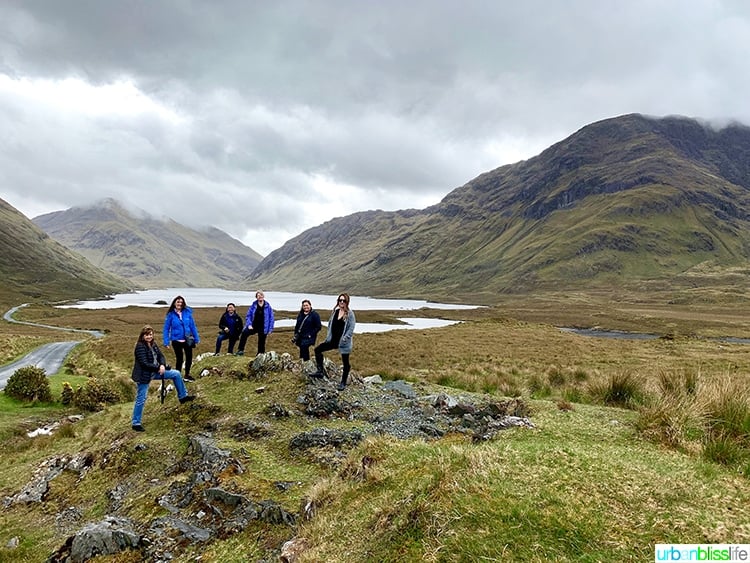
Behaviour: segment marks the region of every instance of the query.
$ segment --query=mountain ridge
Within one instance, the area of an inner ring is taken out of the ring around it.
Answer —
[[[462,298],[466,291],[490,301],[494,294],[589,286],[636,284],[646,280],[677,280],[690,277],[692,268],[713,269],[719,276],[725,270],[745,266],[750,254],[748,211],[750,176],[750,128],[735,123],[717,131],[692,119],[679,117],[651,118],[635,113],[591,123],[530,159],[488,171],[449,193],[442,201],[423,210],[371,211],[333,220],[305,232],[265,257],[248,282],[278,289],[299,290],[303,279],[308,292],[330,289],[330,274],[335,274],[340,288],[380,296],[395,293],[405,296]],[[326,241],[326,246],[316,246],[316,241]]]
[[[0,279],[3,289],[3,297],[7,300],[56,300],[100,297],[110,294],[130,291],[135,287],[125,280],[94,266],[83,257],[52,239],[19,211],[0,198],[0,241],[4,250],[0,255]]]
[[[80,206],[35,217],[32,221],[55,239],[69,248],[83,255],[93,263],[146,288],[153,288],[173,286],[237,288],[260,261],[261,255],[213,226],[202,230],[191,229],[171,219],[155,217],[140,209],[127,209],[118,201],[108,198],[89,206]]]

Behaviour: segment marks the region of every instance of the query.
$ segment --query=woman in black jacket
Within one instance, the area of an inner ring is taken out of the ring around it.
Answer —
[[[315,344],[318,332],[322,329],[321,320],[318,313],[312,309],[311,302],[306,299],[302,301],[301,308],[296,321],[294,332],[293,343],[300,348],[300,358],[307,362],[310,358],[309,347]]]
[[[225,311],[220,318],[219,325],[220,330],[216,341],[215,356],[220,355],[221,345],[224,339],[229,339],[228,350],[228,354],[233,354],[235,344],[239,338],[243,328],[243,320],[236,312],[236,308],[234,303],[228,303]]]
[[[135,360],[131,378],[137,383],[137,391],[132,418],[132,429],[139,432],[145,431],[141,421],[150,382],[154,379],[169,379],[173,381],[181,404],[195,399],[194,395],[188,395],[184,382],[179,371],[171,369],[167,369],[164,355],[154,341],[154,332],[151,326],[147,325],[142,328],[134,350]]]

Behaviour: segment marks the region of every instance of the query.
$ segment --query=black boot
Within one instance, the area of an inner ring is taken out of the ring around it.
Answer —
[[[342,376],[341,382],[338,384],[337,389],[340,391],[344,390],[347,384],[348,376],[348,371],[345,366]]]
[[[317,369],[317,371],[311,374],[310,377],[317,379],[322,379],[326,376],[325,375],[324,369],[322,365],[318,364]]]

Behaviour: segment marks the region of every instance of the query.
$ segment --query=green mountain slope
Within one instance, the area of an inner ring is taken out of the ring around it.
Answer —
[[[0,277],[4,302],[8,304],[31,300],[54,300],[102,296],[130,290],[133,286],[124,280],[95,267],[84,258],[51,239],[20,212],[4,201],[0,200]]]
[[[263,257],[219,229],[211,228],[201,231],[191,229],[171,220],[154,218],[141,211],[138,216],[111,198],[87,207],[77,207],[36,217],[33,221],[54,239],[81,254],[98,266],[123,277],[140,286],[154,288],[175,286],[182,287],[238,287]]]
[[[264,259],[253,274],[252,284],[279,289],[317,291],[331,290],[330,277],[336,275],[337,287],[358,293],[464,297],[469,292],[476,297],[549,288],[606,287],[648,280],[687,281],[696,270],[720,276],[746,266],[750,251],[750,224],[748,216],[750,193],[750,129],[736,124],[717,131],[687,118],[654,119],[638,115],[627,115],[591,124],[531,159],[489,171],[450,193],[439,204],[423,210],[360,213],[331,221],[299,235]]]

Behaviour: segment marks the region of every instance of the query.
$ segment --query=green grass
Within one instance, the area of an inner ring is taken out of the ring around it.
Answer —
[[[377,474],[362,482],[339,478],[330,483],[328,504],[320,516],[304,526],[301,535],[312,538],[316,547],[304,561],[315,561],[327,554],[332,560],[447,561],[501,560],[506,561],[641,561],[653,556],[653,544],[695,538],[713,542],[747,537],[746,525],[750,518],[747,502],[750,488],[742,478],[707,470],[688,455],[661,450],[636,438],[632,430],[633,413],[579,405],[574,412],[559,411],[545,403],[534,403],[537,431],[513,430],[501,435],[494,443],[473,445],[456,438],[433,443],[392,443],[386,440],[372,440],[352,454],[353,459],[366,455],[377,458]],[[719,506],[705,504],[705,497],[724,489]]]
[[[288,445],[292,436],[315,427],[358,428],[363,422],[338,419],[319,421],[300,415],[275,420],[266,410],[274,402],[296,413],[304,381],[291,373],[241,381],[232,374],[245,370],[250,359],[227,356],[205,358],[192,372],[208,368],[212,374],[189,386],[200,399],[185,409],[171,395],[163,406],[153,393],[146,404],[144,436],[129,431],[132,401],[112,406],[45,438],[28,439],[25,432],[76,411],[55,405],[22,405],[0,395],[0,435],[7,452],[0,460],[0,497],[18,493],[44,459],[87,451],[95,457],[94,467],[79,483],[72,473],[53,480],[49,498],[42,506],[16,507],[0,512],[0,560],[43,561],[70,533],[56,528],[55,515],[69,505],[83,511],[83,522],[94,522],[111,511],[106,494],[118,481],[131,486],[120,513],[145,523],[166,513],[154,500],[185,474],[166,474],[185,455],[188,435],[211,427],[221,447],[229,450],[245,466],[245,473],[223,475],[221,485],[257,500],[273,499],[293,513],[311,499],[317,507],[316,516],[294,530],[281,526],[254,526],[237,535],[180,554],[180,558],[224,561],[261,559],[294,535],[305,538],[310,546],[301,561],[547,561],[641,561],[652,557],[655,542],[750,542],[750,474],[742,440],[746,412],[719,393],[726,380],[745,385],[750,366],[746,345],[719,344],[700,338],[642,341],[592,339],[560,332],[551,325],[533,321],[546,310],[549,319],[570,320],[570,294],[555,309],[539,297],[514,304],[526,321],[510,319],[501,307],[460,314],[475,320],[444,329],[357,335],[352,362],[355,374],[405,378],[423,385],[449,384],[448,394],[491,391],[494,398],[521,395],[531,404],[531,418],[538,428],[505,431],[489,442],[475,444],[460,434],[429,442],[370,437],[337,464],[321,453],[291,454]],[[25,318],[41,317],[49,323],[87,328],[109,328],[106,339],[88,340],[76,349],[62,373],[49,378],[54,397],[59,397],[64,380],[75,387],[93,375],[116,379],[129,378],[135,334],[143,323],[159,324],[162,312],[132,308],[110,312],[63,311],[36,306],[24,311]],[[641,314],[645,331],[666,319],[655,320],[656,303],[630,303],[628,315],[612,307],[606,320],[586,305],[575,307],[582,318],[624,329]],[[607,407],[588,389],[595,384],[611,385],[617,375],[627,374],[644,403],[635,410]],[[703,321],[694,308],[665,309],[683,333],[702,329]],[[271,435],[246,441],[233,436],[234,424],[249,421],[269,424]],[[736,308],[718,312],[727,333],[743,335]],[[220,309],[197,310],[199,328],[213,326]],[[709,420],[733,439],[707,443]],[[270,348],[294,352],[282,332],[271,337]],[[0,332],[0,351],[23,335]],[[286,492],[278,491],[273,481],[300,483]],[[15,551],[2,548],[15,535],[22,541]],[[364,455],[376,460],[365,472],[361,468]],[[213,344],[206,336],[198,352],[210,351]],[[27,333],[42,340],[42,332]]]

